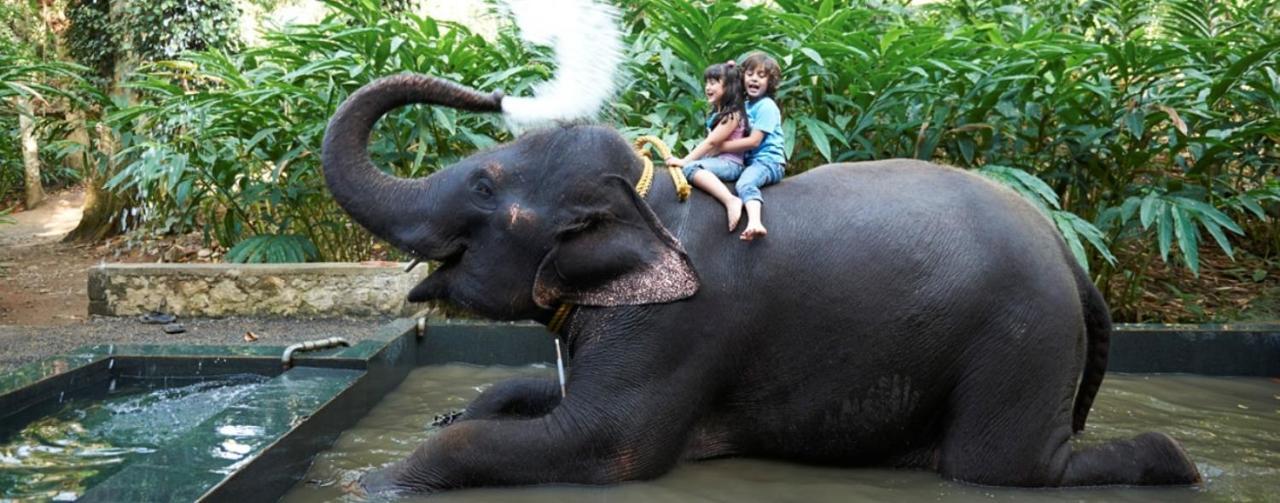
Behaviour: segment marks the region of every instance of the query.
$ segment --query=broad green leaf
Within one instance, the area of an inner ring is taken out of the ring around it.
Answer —
[[[1054,213],[1052,216],[1056,226],[1060,232],[1076,260],[1087,271],[1088,269],[1087,256],[1079,236],[1070,220],[1058,213]]]
[[[1234,260],[1233,248],[1226,236],[1217,222],[1211,219],[1200,219],[1201,224],[1203,225],[1219,246],[1228,256]]]
[[[1215,208],[1203,202],[1182,197],[1174,197],[1179,205],[1194,211],[1215,222],[1222,227],[1238,235],[1243,235],[1244,231],[1228,216]]]
[[[1164,209],[1164,204],[1155,192],[1148,194],[1142,199],[1140,213],[1140,220],[1141,224],[1144,229],[1149,228],[1156,218],[1158,211]]]
[[[1168,262],[1168,256],[1171,248],[1173,235],[1173,224],[1171,216],[1172,205],[1166,205],[1162,204],[1159,209],[1156,219],[1157,224],[1158,244],[1161,255],[1163,261]]]
[[[1170,209],[1173,219],[1175,233],[1177,237],[1179,248],[1183,256],[1185,263],[1197,277],[1199,273],[1198,234],[1194,224],[1194,220],[1189,217],[1182,208],[1172,205]]]
[[[804,124],[809,137],[822,156],[827,162],[831,162],[831,148],[825,131],[818,124],[816,120],[809,117],[803,117],[799,120]]]
[[[1268,59],[1280,51],[1280,39],[1277,39],[1256,49],[1233,63],[1215,82],[1206,99],[1206,103],[1215,104],[1230,89],[1238,83],[1248,70],[1252,68],[1261,61]]]
[[[799,49],[803,54],[816,63],[821,66],[825,66],[825,63],[821,55],[816,51],[807,47],[803,47]]]

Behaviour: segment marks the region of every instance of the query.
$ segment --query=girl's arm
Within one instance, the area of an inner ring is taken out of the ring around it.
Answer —
[[[720,146],[720,152],[744,152],[758,147],[761,143],[764,137],[764,132],[757,129],[753,129],[750,134],[742,138],[723,142]]]
[[[687,163],[701,158],[709,154],[724,150],[723,146],[738,124],[740,118],[735,114],[717,124],[708,134],[706,138],[700,143],[682,159],[669,158],[666,160],[668,165],[682,166]]]

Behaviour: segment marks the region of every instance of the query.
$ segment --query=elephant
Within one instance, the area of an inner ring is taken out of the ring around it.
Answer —
[[[330,119],[321,157],[327,186],[338,204],[361,226],[417,259],[437,261],[439,266],[408,293],[410,302],[439,301],[488,318],[551,323],[557,312],[568,313],[555,336],[567,350],[567,384],[528,379],[496,383],[472,402],[457,421],[434,434],[404,460],[361,476],[368,492],[426,493],[470,487],[566,483],[603,485],[658,477],[684,461],[742,455],[841,466],[932,470],[953,481],[1004,486],[1186,485],[1202,479],[1178,441],[1156,432],[1088,447],[1074,446],[1105,372],[1111,322],[1106,304],[1048,218],[1014,192],[964,170],[908,159],[831,164],[814,168],[767,188],[769,237],[745,244],[724,229],[724,212],[712,198],[697,191],[682,203],[670,178],[657,175],[647,196],[635,190],[644,168],[629,143],[611,127],[583,122],[560,123],[524,133],[511,142],[479,151],[425,178],[401,179],[377,169],[366,151],[372,126],[388,111],[415,102],[486,114],[501,112],[502,92],[485,93],[445,80],[414,73],[376,79],[349,96]]]

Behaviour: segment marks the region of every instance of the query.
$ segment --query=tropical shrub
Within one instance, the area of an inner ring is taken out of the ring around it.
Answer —
[[[265,44],[234,54],[210,51],[189,54],[180,61],[158,62],[126,84],[138,93],[139,103],[116,111],[108,120],[124,133],[121,156],[127,166],[110,182],[114,187],[136,189],[142,194],[151,227],[169,231],[204,230],[206,237],[230,248],[228,258],[245,261],[306,260],[359,260],[371,256],[376,242],[346,218],[325,190],[318,156],[327,118],[350,92],[379,77],[404,71],[434,74],[480,88],[522,90],[550,73],[542,57],[525,50],[508,31],[490,43],[464,26],[406,14],[389,16],[372,0],[345,3],[327,2],[334,12],[318,24],[293,26],[267,35]],[[437,108],[403,108],[380,121],[369,149],[377,164],[400,176],[423,176],[476,150],[508,138],[500,118]]]

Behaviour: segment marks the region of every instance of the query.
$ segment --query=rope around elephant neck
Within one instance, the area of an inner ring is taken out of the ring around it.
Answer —
[[[645,151],[646,146],[653,146],[664,159],[671,156],[671,152],[667,145],[660,139],[654,136],[647,135],[637,138],[633,143],[633,151],[641,160],[643,164],[642,175],[635,185],[635,189],[642,198],[646,197],[652,185],[654,174],[654,164]],[[562,303],[546,326],[547,330],[554,334],[559,334],[572,311],[575,306],[570,303]],[[680,169],[669,165],[668,171],[672,178],[679,201],[683,202],[687,200],[691,193],[691,187]]]

